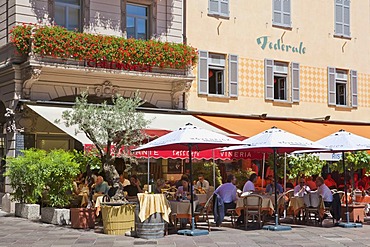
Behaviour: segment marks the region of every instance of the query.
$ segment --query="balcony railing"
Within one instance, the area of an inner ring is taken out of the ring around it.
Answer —
[[[28,24],[25,24],[14,27],[11,31],[11,41],[15,46],[19,55],[26,56],[31,54],[37,57],[55,59],[72,60],[89,67],[93,67],[109,69],[132,70],[143,72],[152,72],[152,68],[170,69],[179,70],[187,70],[196,65],[197,59],[197,52],[195,48],[184,44],[163,42],[152,40],[143,40],[129,39],[113,36],[109,36],[69,31],[62,27],[58,26],[41,26]]]

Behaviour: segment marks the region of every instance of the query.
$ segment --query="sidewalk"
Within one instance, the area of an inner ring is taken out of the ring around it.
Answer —
[[[273,232],[262,230],[251,230],[247,231],[228,227],[213,228],[209,235],[205,236],[193,237],[172,234],[163,238],[155,240],[147,240],[123,236],[114,236],[101,233],[101,227],[94,230],[77,230],[67,226],[57,226],[36,222],[8,215],[0,211],[0,246],[51,246],[55,247],[72,246],[100,246],[104,247],[119,246],[142,246],[183,247],[200,246],[208,247],[264,246],[352,246],[370,246],[370,225],[364,225],[363,228],[351,229],[346,229],[338,227],[317,227],[298,225],[293,225],[291,231],[281,232]]]

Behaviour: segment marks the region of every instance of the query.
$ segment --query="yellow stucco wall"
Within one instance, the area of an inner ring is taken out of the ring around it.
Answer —
[[[197,91],[197,81],[194,81],[188,96],[188,109],[197,111],[222,112],[251,115],[266,113],[270,116],[316,118],[330,115],[332,120],[350,120],[370,122],[370,0],[351,1],[350,19],[351,39],[334,37],[334,7],[335,1],[312,0],[308,1],[291,1],[291,10],[292,24],[290,30],[272,26],[272,0],[234,0],[230,1],[230,14],[228,19],[208,16],[208,0],[198,1],[188,1],[187,32],[188,43],[200,50],[225,54],[235,54],[239,56],[239,98],[198,96]],[[264,62],[265,58],[289,62],[298,62],[300,66],[300,103],[279,103],[264,100]],[[327,66],[348,70],[358,70],[358,107],[329,107],[327,101],[328,95]],[[294,53],[266,48],[262,50],[256,39],[262,36],[268,36],[268,40],[275,42],[282,38],[284,44],[288,45],[299,46],[300,42],[305,49],[305,54]],[[197,67],[193,72],[197,75]]]

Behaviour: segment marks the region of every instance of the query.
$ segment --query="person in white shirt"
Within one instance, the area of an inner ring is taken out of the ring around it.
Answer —
[[[220,186],[216,189],[214,193],[219,195],[222,199],[224,203],[224,208],[226,214],[227,209],[234,209],[236,208],[237,194],[237,189],[235,185],[236,183],[236,178],[233,174],[229,174],[227,178],[227,183],[225,183]]]
[[[311,190],[309,186],[305,184],[305,180],[304,178],[300,178],[299,180],[299,184],[294,187],[294,196],[297,197],[302,197],[306,194],[310,192]]]
[[[325,206],[326,207],[330,207],[332,203],[333,199],[333,196],[331,191],[327,185],[325,185],[324,180],[322,177],[318,177],[316,178],[317,192],[322,196]]]
[[[207,193],[209,190],[209,182],[206,180],[205,179],[203,174],[199,174],[198,179],[198,180],[195,187],[198,189],[202,189]]]
[[[246,192],[253,192],[255,191],[255,187],[254,184],[257,180],[257,175],[256,173],[252,173],[249,178],[249,179],[245,184],[243,187],[243,193]]]

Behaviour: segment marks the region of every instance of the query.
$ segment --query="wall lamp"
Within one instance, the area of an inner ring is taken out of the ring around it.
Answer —
[[[328,115],[324,117],[315,118],[313,119],[321,120],[326,122],[330,120],[331,117],[332,116]]]

